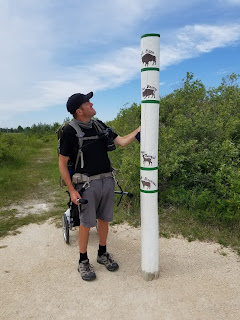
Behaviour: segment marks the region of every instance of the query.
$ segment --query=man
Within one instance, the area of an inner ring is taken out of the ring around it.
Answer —
[[[79,140],[76,135],[76,131],[71,125],[67,125],[64,129],[60,142],[59,166],[61,174],[66,184],[70,194],[71,199],[74,204],[79,205],[78,199],[81,199],[81,191],[85,188],[83,198],[88,200],[88,204],[82,204],[79,215],[80,216],[79,237],[78,235],[79,243],[80,258],[78,268],[83,280],[94,280],[96,277],[93,267],[89,262],[87,252],[87,248],[90,228],[96,226],[96,219],[98,219],[99,248],[97,258],[97,262],[104,265],[110,271],[116,271],[119,266],[113,259],[106,249],[109,222],[113,220],[114,186],[114,182],[111,165],[107,152],[107,144],[109,140],[99,138],[99,127],[107,129],[106,125],[100,121],[93,121],[92,118],[96,113],[90,100],[94,94],[91,92],[86,95],[79,93],[74,94],[70,96],[67,102],[67,110],[73,115],[75,124],[80,126],[84,140],[82,146],[81,157],[78,156],[79,150]],[[139,128],[124,137],[122,137],[113,132],[111,137],[115,144],[124,147],[135,140],[135,136],[140,132]],[[83,181],[79,181],[73,186],[71,177],[68,168],[68,163],[69,159],[76,166],[73,178],[77,175],[83,177]]]

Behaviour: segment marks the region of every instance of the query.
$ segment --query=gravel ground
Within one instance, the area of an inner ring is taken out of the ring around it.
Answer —
[[[96,229],[92,229],[90,235],[88,253],[91,262],[94,266],[97,278],[94,282],[84,282],[77,271],[78,250],[77,235],[77,230],[70,231],[70,245],[66,245],[62,236],[62,231],[49,222],[39,225],[33,224],[20,229],[21,233],[15,236],[10,236],[0,239],[0,319],[6,320],[37,319],[47,320],[52,319],[94,319],[104,320],[113,319],[186,320],[205,319],[214,320],[235,320],[240,318],[240,257],[228,249],[221,249],[221,245],[210,243],[204,243],[197,241],[189,242],[181,238],[159,239],[160,255],[160,275],[159,279],[147,282],[141,277],[141,232],[139,228],[132,228],[126,225],[114,226],[110,228],[108,249],[121,266],[117,272],[112,273],[96,262],[96,257],[98,242]]]

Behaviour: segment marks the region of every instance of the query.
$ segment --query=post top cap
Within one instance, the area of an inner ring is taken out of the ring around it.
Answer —
[[[141,36],[141,38],[148,37],[153,37],[151,36],[160,37],[160,34],[152,33],[148,33],[150,34],[145,34]]]

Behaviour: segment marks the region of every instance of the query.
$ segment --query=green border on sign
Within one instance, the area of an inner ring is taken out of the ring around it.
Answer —
[[[141,170],[158,170],[158,167],[154,167],[148,168],[144,167],[140,167]]]
[[[141,72],[148,71],[159,71],[159,68],[153,68],[149,67],[151,68],[143,68],[142,67]]]
[[[159,191],[157,190],[153,190],[149,191],[140,189],[141,192],[146,193],[156,193]]]
[[[146,100],[144,101],[144,100],[140,102],[142,103],[154,103],[159,104],[160,101],[158,100]]]
[[[153,36],[160,37],[160,34],[151,33],[149,34],[145,34],[141,36],[141,38]]]

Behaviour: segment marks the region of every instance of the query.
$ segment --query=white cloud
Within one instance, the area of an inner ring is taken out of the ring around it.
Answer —
[[[217,75],[225,75],[230,74],[230,71],[228,69],[222,68],[217,71]]]
[[[43,82],[40,86],[43,91],[43,96],[47,99],[54,100],[58,96],[60,101],[73,92],[78,91],[86,92],[92,90],[97,91],[109,88],[113,88],[133,79],[138,76],[140,69],[140,47],[124,48],[118,51],[112,52],[110,54],[100,58],[98,62],[88,66],[82,67],[69,68],[65,69],[59,78],[66,78],[62,81],[58,80]],[[160,60],[162,70],[170,66],[187,59],[192,58],[211,51],[215,49],[228,46],[240,40],[240,24],[218,26],[202,25],[188,26],[176,31],[174,36],[171,37],[171,43],[161,45]]]
[[[124,64],[119,68],[117,59],[121,58],[122,51],[127,52],[128,58],[124,61],[128,67],[132,49],[121,49],[116,54],[110,45],[106,46],[106,52],[97,56],[89,67],[87,60],[94,59],[84,55],[84,52],[91,51],[96,42],[100,44],[112,42],[108,40],[114,38],[116,43],[120,35],[127,37],[142,16],[149,13],[157,4],[157,0],[150,0],[147,5],[143,0],[134,0],[130,2],[123,0],[107,1],[103,3],[90,0],[86,4],[79,1],[71,1],[71,6],[63,5],[56,0],[49,1],[23,0],[17,2],[12,0],[0,0],[0,41],[1,45],[0,58],[0,85],[1,89],[0,104],[0,126],[4,125],[9,117],[28,110],[38,110],[61,102],[68,95],[80,87],[79,83],[84,84],[81,89],[93,87],[97,90],[117,85],[127,80],[128,76],[124,72]],[[72,54],[78,56],[78,61],[83,61],[84,67],[71,61]],[[96,46],[95,50],[100,51],[100,47]],[[131,74],[130,66],[127,74]]]
[[[171,36],[171,43],[166,44],[162,44],[162,49],[160,53],[160,59],[161,69],[164,69],[169,66],[180,62],[187,59],[192,58],[199,56],[204,53],[210,52],[217,48],[221,48],[229,46],[240,41],[240,24],[230,24],[228,25],[215,26],[213,25],[202,25],[186,26],[175,32]]]
[[[49,106],[49,105],[60,104],[70,95],[74,92],[88,92],[92,90],[95,92],[109,88],[113,88],[132,79],[140,69],[140,48],[123,48],[123,49],[105,57],[103,61],[87,66],[76,66],[73,68],[64,68],[56,75],[55,79],[45,81],[41,81],[34,85],[31,89],[35,96],[25,100],[21,99],[22,100],[17,99],[11,102],[7,102],[3,107],[2,114],[6,113],[6,116],[10,111],[19,112],[23,112],[40,109]]]
[[[16,113],[39,109],[56,104],[62,104],[71,93],[76,92],[83,92],[104,90],[108,88],[113,88],[133,79],[139,75],[140,67],[140,47],[124,48],[101,57],[96,63],[83,66],[67,67],[58,70],[55,75],[47,80],[36,81],[29,89],[30,92],[24,97],[13,99],[0,105],[2,109],[1,114],[6,117],[12,112]],[[169,66],[190,58],[196,57],[204,53],[209,52],[216,48],[228,46],[232,44],[240,39],[240,25],[235,24],[231,25],[216,26],[204,25],[187,26],[177,31],[170,37],[171,43],[161,45],[160,60],[162,70]]]
[[[1,45],[0,56],[0,85],[1,89],[0,104],[0,127],[5,125],[9,118],[23,112],[34,110],[40,110],[56,104],[62,104],[71,93],[79,91],[102,90],[119,86],[139,76],[140,64],[140,48],[134,45],[131,49],[129,42],[136,37],[139,26],[146,23],[146,28],[153,15],[159,19],[170,13],[200,3],[206,0],[171,0],[167,1],[151,0],[109,0],[103,1],[89,0],[85,2],[74,0],[69,1],[69,5],[62,1],[56,0],[23,0],[19,1],[9,0],[0,0],[0,41]],[[203,25],[187,26],[169,34],[168,44],[161,41],[161,69],[220,47],[228,46],[239,40],[240,24],[219,26]]]

